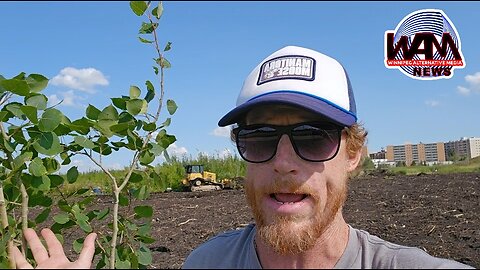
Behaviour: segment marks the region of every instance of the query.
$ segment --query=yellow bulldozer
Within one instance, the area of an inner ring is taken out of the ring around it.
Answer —
[[[184,179],[182,179],[182,183],[185,187],[191,191],[206,191],[213,190],[232,189],[241,188],[237,183],[238,179],[244,179],[239,177],[232,179],[226,178],[220,181],[217,181],[216,173],[205,171],[203,165],[185,165],[186,175]]]

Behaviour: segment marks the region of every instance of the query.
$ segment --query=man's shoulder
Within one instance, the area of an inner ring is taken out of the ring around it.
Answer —
[[[255,229],[255,225],[251,224],[243,228],[225,232],[215,236],[193,250],[186,259],[182,267],[183,268],[237,268],[239,264],[249,263],[253,261],[253,263],[257,260],[253,244],[253,240]]]
[[[469,268],[469,266],[456,261],[432,256],[420,248],[400,245],[382,239],[363,230],[351,228],[350,233],[354,235],[349,236],[349,243],[345,252],[350,254],[344,254],[352,258],[351,263],[358,266],[364,267],[383,268]]]

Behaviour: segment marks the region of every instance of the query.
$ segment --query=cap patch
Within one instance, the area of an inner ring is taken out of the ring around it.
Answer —
[[[260,85],[267,82],[276,80],[287,79],[297,79],[302,80],[313,81],[315,76],[315,60],[312,58],[307,56],[293,55],[287,55],[275,58],[274,58],[263,63],[260,69],[257,85]]]

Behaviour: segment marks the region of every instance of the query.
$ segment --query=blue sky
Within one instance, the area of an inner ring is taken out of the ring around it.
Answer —
[[[159,29],[161,44],[172,41],[172,49],[166,56],[173,65],[166,73],[166,97],[175,100],[179,108],[168,131],[178,138],[170,152],[195,156],[200,152],[222,155],[225,151],[236,152],[225,131],[217,127],[218,120],[235,105],[236,99],[245,77],[260,61],[273,52],[287,45],[297,45],[317,50],[339,60],[348,72],[354,89],[359,119],[369,131],[368,152],[378,151],[388,145],[456,140],[462,137],[480,137],[479,117],[480,113],[480,37],[478,33],[480,2],[291,2],[164,2],[164,10]],[[110,102],[109,98],[128,94],[129,85],[137,85],[144,89],[145,80],[157,81],[152,70],[153,47],[139,42],[137,38],[138,29],[144,19],[133,14],[130,10],[128,2],[0,2],[0,74],[9,79],[21,72],[42,74],[52,80],[44,93],[53,102],[64,99],[60,109],[72,119],[82,116],[88,103],[102,109]],[[386,30],[394,30],[398,23],[411,12],[427,8],[442,9],[454,24],[460,35],[466,68],[455,70],[453,78],[447,80],[425,81],[411,79],[397,70],[387,69],[384,64],[384,34]],[[110,167],[127,165],[127,155],[116,155],[108,160]],[[66,80],[69,76],[75,76],[77,83]],[[79,166],[91,166],[78,161]]]

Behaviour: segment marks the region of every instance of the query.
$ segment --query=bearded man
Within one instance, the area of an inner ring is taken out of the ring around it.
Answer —
[[[450,260],[433,257],[418,248],[401,246],[383,240],[364,231],[356,229],[347,224],[342,215],[342,207],[347,196],[347,183],[350,173],[355,170],[361,159],[361,151],[365,143],[367,132],[357,121],[356,106],[352,89],[348,76],[342,65],[332,58],[313,50],[289,45],[275,52],[262,61],[247,77],[237,101],[237,106],[219,121],[219,126],[233,125],[232,140],[236,143],[239,153],[247,162],[245,189],[247,200],[255,218],[255,222],[242,229],[221,234],[209,240],[194,250],[185,261],[183,268],[468,268],[469,266]]]

